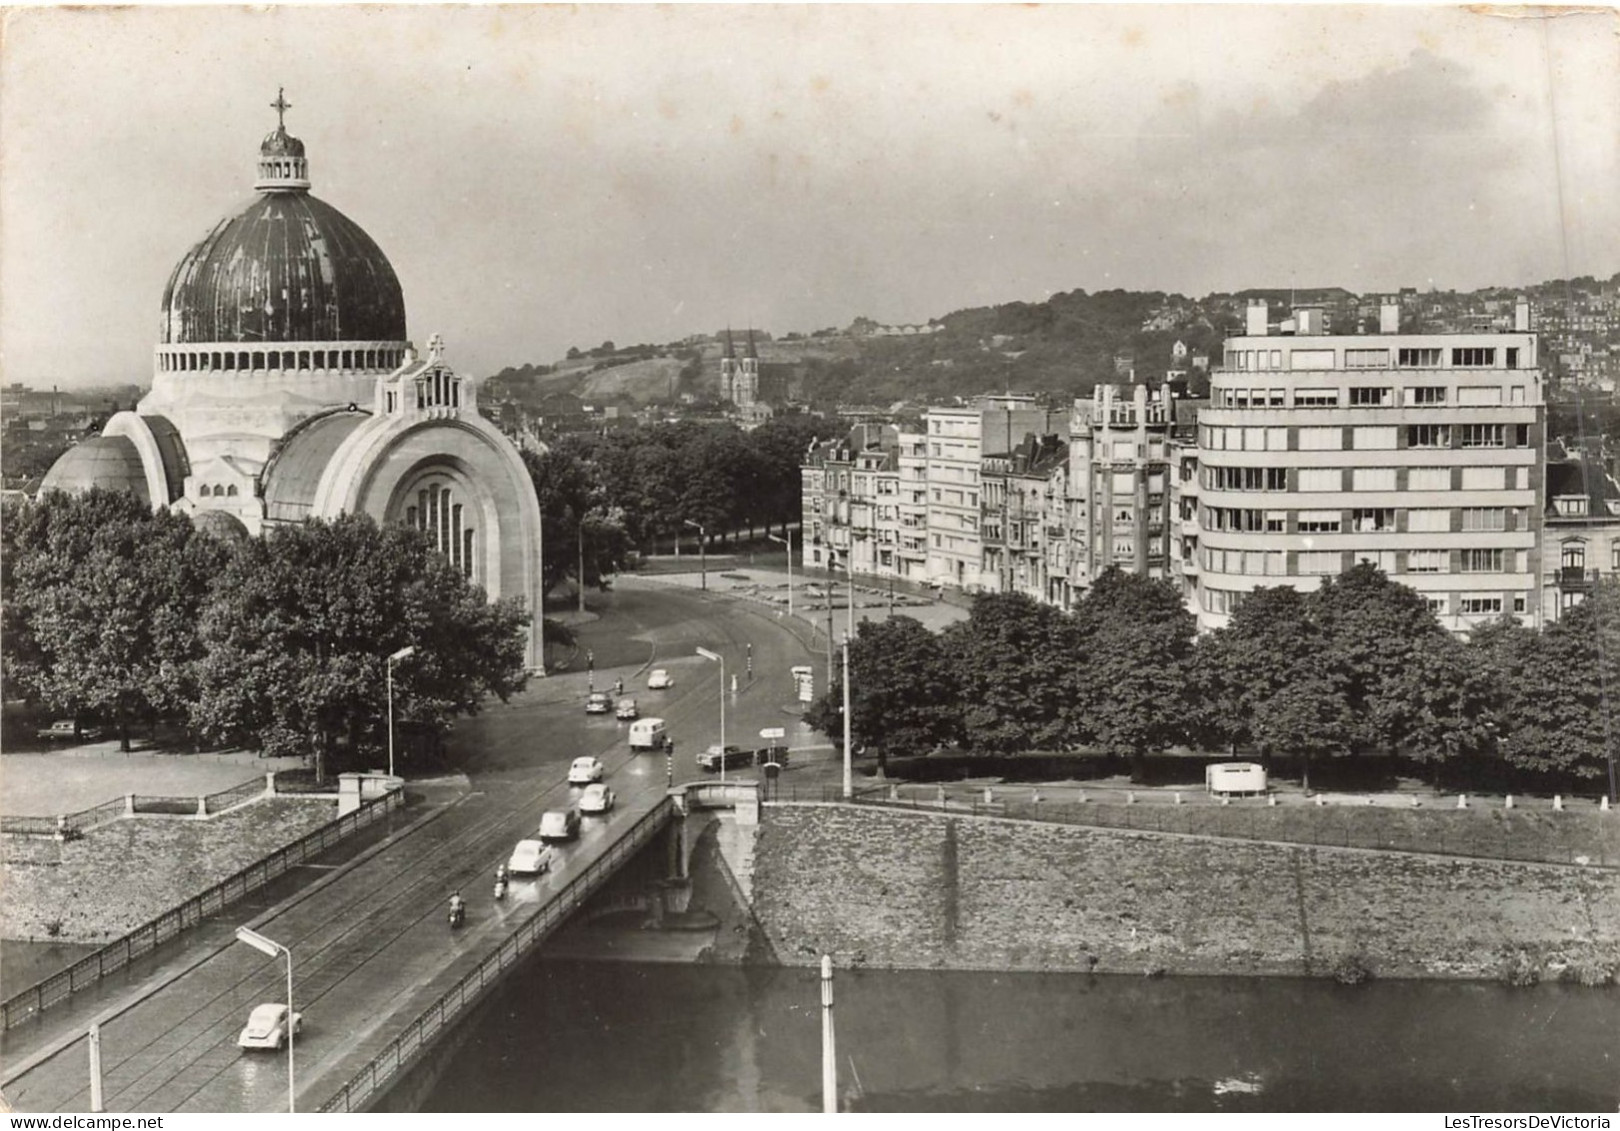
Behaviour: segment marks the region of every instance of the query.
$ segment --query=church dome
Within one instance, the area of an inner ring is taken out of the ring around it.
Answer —
[[[61,455],[52,466],[41,483],[41,494],[56,490],[72,493],[81,493],[97,487],[130,492],[146,503],[151,503],[144,466],[133,442],[125,436],[97,436],[82,441]]]
[[[407,338],[403,293],[393,268],[378,246],[359,226],[336,209],[310,195],[303,143],[279,126],[261,144],[256,198],[220,223],[178,262],[164,293],[161,339],[163,344],[403,341]],[[288,106],[279,96],[275,108],[282,113]]]

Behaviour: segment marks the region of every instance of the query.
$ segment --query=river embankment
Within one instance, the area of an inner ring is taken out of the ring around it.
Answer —
[[[755,842],[750,897],[756,920],[780,962],[810,965],[826,952],[840,965],[894,968],[1163,974],[1558,980],[1610,985],[1620,973],[1620,871],[1588,864],[1547,864],[1093,828],[953,813],[813,803],[767,805]]]

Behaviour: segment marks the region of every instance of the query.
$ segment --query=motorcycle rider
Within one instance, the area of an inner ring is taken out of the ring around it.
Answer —
[[[452,926],[459,926],[464,918],[464,903],[458,891],[451,896],[449,906],[449,918]]]
[[[495,899],[500,900],[504,898],[508,885],[508,870],[506,864],[502,863],[498,867],[495,877],[494,894]]]

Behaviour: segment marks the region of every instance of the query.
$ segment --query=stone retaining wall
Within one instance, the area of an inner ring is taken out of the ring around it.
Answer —
[[[841,963],[896,967],[1167,973],[1330,974],[1358,963],[1381,977],[1496,977],[1509,968],[1602,981],[1620,968],[1620,873],[1604,870],[1102,830],[990,818],[838,805],[769,805],[761,822],[755,860],[754,899],[757,916],[783,962],[810,964],[824,951]]]

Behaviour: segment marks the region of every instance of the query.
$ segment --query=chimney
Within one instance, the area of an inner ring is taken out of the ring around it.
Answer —
[[[1246,335],[1251,336],[1266,336],[1268,332],[1268,317],[1267,304],[1264,299],[1250,299],[1247,310]]]
[[[1520,295],[1515,302],[1514,327],[1515,332],[1527,332],[1531,331],[1530,306],[1528,298]]]
[[[1400,327],[1400,309],[1398,300],[1393,297],[1385,296],[1380,304],[1379,329],[1380,334],[1398,334]]]

